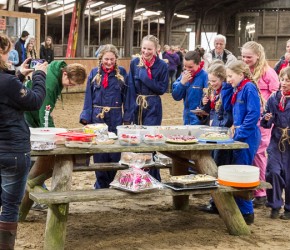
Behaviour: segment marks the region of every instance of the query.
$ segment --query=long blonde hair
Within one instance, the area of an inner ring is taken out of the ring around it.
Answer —
[[[242,47],[242,51],[244,49],[248,49],[252,50],[252,52],[258,56],[257,62],[256,62],[254,66],[254,70],[252,73],[252,79],[257,83],[262,76],[265,72],[269,66],[267,61],[264,49],[264,47],[260,44],[254,41],[248,41],[250,42],[246,42]]]
[[[262,96],[259,88],[257,85],[256,81],[253,78],[253,76],[248,65],[244,62],[240,60],[238,60],[229,64],[226,68],[231,70],[237,74],[243,74],[245,78],[247,78],[256,86],[260,100],[261,104],[264,110],[265,101]]]
[[[5,70],[9,67],[7,67],[7,62],[2,59],[2,55],[6,55],[10,50],[12,45],[10,40],[7,35],[1,34],[0,35],[0,70]]]
[[[97,59],[99,60],[99,68],[97,73],[95,77],[92,79],[91,83],[92,85],[95,80],[98,86],[99,84],[100,86],[102,74],[101,76],[100,72],[100,68],[102,64],[102,59],[105,53],[110,52],[111,52],[115,55],[116,59],[115,68],[116,73],[115,77],[122,82],[124,82],[124,78],[120,73],[118,62],[118,57],[119,57],[117,48],[114,45],[110,44],[105,44],[100,51]]]
[[[157,53],[157,47],[158,49],[159,42],[158,38],[153,35],[148,35],[144,37],[143,38],[141,43],[141,47],[144,41],[149,41],[153,43]],[[142,59],[140,58],[142,57],[140,54],[139,59],[139,64],[136,66],[141,67],[145,66],[144,65],[144,63]]]

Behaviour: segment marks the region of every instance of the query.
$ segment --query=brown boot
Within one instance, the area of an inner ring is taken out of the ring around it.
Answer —
[[[14,248],[16,236],[17,228],[17,222],[6,222],[0,221],[0,250],[13,250]]]

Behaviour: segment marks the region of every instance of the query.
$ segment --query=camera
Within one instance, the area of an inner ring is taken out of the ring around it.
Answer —
[[[37,64],[41,64],[45,62],[45,60],[43,59],[32,59],[30,62],[30,69],[35,69],[35,67]]]

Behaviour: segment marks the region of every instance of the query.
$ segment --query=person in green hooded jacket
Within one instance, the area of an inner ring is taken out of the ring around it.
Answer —
[[[42,106],[38,111],[28,112],[25,113],[25,118],[29,126],[34,128],[41,127],[45,127],[45,111],[47,106],[50,105],[50,110],[48,118],[48,127],[55,127],[53,119],[51,115],[53,111],[58,98],[60,96],[61,92],[64,87],[71,87],[83,84],[86,78],[86,71],[83,65],[77,63],[69,64],[68,65],[63,61],[54,61],[49,64],[47,71],[46,86],[46,96]],[[31,81],[27,81],[26,86],[29,88],[31,84]]]
[[[55,107],[58,98],[61,94],[63,87],[71,87],[83,84],[87,77],[86,71],[83,65],[76,63],[71,64],[67,64],[63,61],[54,61],[49,64],[47,69],[46,82],[46,96],[44,100],[43,104],[39,110],[35,111],[25,112],[25,119],[29,126],[34,128],[41,127],[45,127],[45,111],[47,106],[50,105],[50,111],[48,117],[48,127],[55,127],[53,118],[51,114]],[[32,161],[32,166],[28,175],[28,179],[33,179],[33,178],[41,175],[45,175],[46,179],[50,177],[54,166],[55,156],[38,156],[35,161]],[[20,210],[23,213],[28,213],[29,210],[33,203],[29,198],[28,192],[26,191],[22,202]],[[33,206],[33,209],[38,210],[42,210],[45,208],[40,204],[35,203]],[[29,81],[25,83],[28,88],[33,84]],[[36,185],[44,185],[44,180],[42,180]]]

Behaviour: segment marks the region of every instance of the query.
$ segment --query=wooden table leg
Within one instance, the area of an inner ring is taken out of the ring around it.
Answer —
[[[69,207],[69,204],[63,204],[59,205],[54,205],[49,207],[48,210],[46,224],[44,244],[44,250],[56,249],[60,250],[64,249],[66,234],[67,219]],[[53,171],[51,187],[52,191],[65,191],[70,190],[71,186],[71,182],[73,169],[73,163],[72,156],[66,155],[64,156],[57,156],[55,166]]]
[[[215,190],[212,194],[213,199],[221,217],[223,220],[230,234],[238,236],[239,235],[249,235],[250,233],[249,227],[247,225],[235,201],[234,197],[232,193],[223,193],[216,191]]]
[[[217,191],[212,191],[212,196],[219,213],[231,235],[249,235],[250,231],[235,201],[234,197],[232,193],[222,193]],[[211,156],[211,151],[201,151],[196,153],[198,157],[194,159],[196,166],[200,173],[204,174],[208,174],[213,176],[217,176],[217,167],[214,161]]]
[[[180,175],[184,175],[188,174],[188,166],[189,168],[188,160],[183,159],[179,158],[172,158],[172,164],[171,175],[175,176]],[[180,196],[173,196],[173,208],[176,210],[187,210],[189,207],[189,196],[187,195],[184,195]]]
[[[42,157],[37,157],[36,161],[32,167],[29,173],[26,188],[26,190],[19,209],[19,221],[23,221],[25,220],[30,209],[33,204],[33,202],[29,197],[29,192],[34,189],[35,186],[41,186],[44,182],[46,180],[50,178],[51,176],[55,161],[55,156],[40,156]]]

